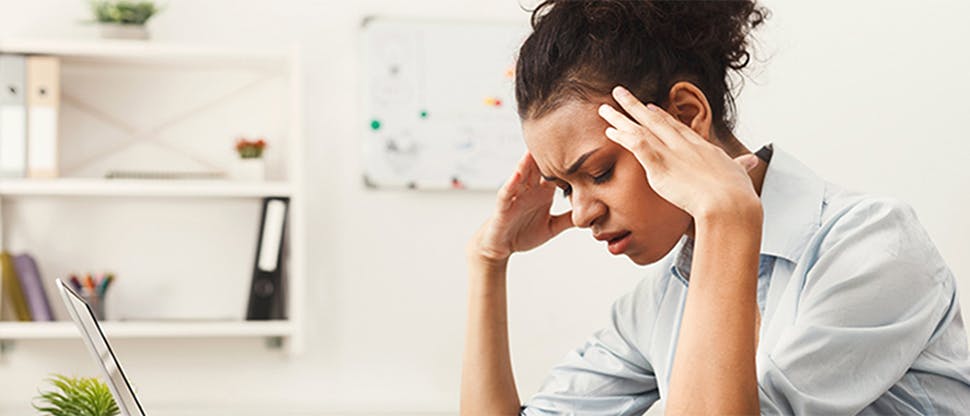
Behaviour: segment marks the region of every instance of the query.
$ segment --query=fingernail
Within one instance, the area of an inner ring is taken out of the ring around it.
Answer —
[[[648,110],[656,112],[659,110],[659,107],[652,103],[648,103],[646,107],[647,107]]]
[[[604,115],[606,114],[609,108],[610,108],[608,104],[602,104],[599,108],[598,110],[599,114]]]
[[[614,94],[619,97],[626,98],[631,96],[631,94],[628,90],[621,86],[616,86],[614,89]]]
[[[605,132],[605,133],[608,138],[613,139],[616,133],[617,132],[615,128],[611,127],[608,127]]]

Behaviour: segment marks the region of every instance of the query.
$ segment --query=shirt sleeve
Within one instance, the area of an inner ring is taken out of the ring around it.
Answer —
[[[562,414],[585,415],[640,415],[659,399],[659,394],[655,375],[652,367],[636,346],[637,337],[650,333],[656,314],[652,288],[658,279],[646,278],[632,291],[613,303],[610,325],[596,333],[581,347],[570,352],[562,362],[554,367],[537,394],[530,398],[521,409],[521,415],[558,415]]]
[[[946,311],[954,288],[951,274],[909,206],[892,200],[874,199],[859,203],[823,226],[820,239],[811,243],[808,250],[816,250],[814,264],[805,274],[794,321],[784,332],[768,354],[758,357],[762,381],[760,395],[762,412],[778,414],[856,414],[889,390],[907,371],[929,342]]]

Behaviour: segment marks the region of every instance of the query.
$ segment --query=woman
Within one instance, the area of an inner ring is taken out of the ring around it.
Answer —
[[[533,32],[521,47],[516,74],[516,96],[528,152],[498,194],[497,209],[469,244],[470,283],[469,320],[462,383],[462,414],[640,414],[656,402],[674,414],[959,414],[970,410],[970,361],[953,276],[909,207],[896,201],[848,192],[822,180],[793,157],[768,145],[753,155],[732,133],[733,104],[727,74],[748,64],[747,37],[764,19],[767,11],[752,2],[545,1],[533,12]],[[614,304],[611,323],[554,368],[539,393],[521,405],[510,366],[506,322],[506,266],[511,254],[534,248],[572,226],[587,228],[615,255],[623,254],[639,265],[668,261],[659,276],[650,276]],[[556,185],[570,198],[572,212],[556,216],[548,213]]]

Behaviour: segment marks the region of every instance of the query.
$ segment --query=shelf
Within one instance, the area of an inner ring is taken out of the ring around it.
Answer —
[[[289,321],[149,321],[115,322],[100,322],[101,327],[109,339],[130,338],[220,338],[243,337],[285,337],[293,334],[293,324]],[[64,339],[79,338],[80,334],[73,322],[67,321],[55,322],[0,322],[0,340],[45,339]]]
[[[180,62],[193,63],[214,63],[237,62],[244,65],[270,65],[285,62],[287,53],[276,50],[264,50],[223,47],[160,43],[152,41],[100,39],[84,40],[30,39],[7,39],[0,41],[0,52],[9,53],[55,55],[70,59],[74,58],[93,59],[104,62],[133,63]]]
[[[131,261],[129,255],[143,253],[142,248],[184,243],[187,250],[224,242],[224,229],[251,228],[256,201],[268,197],[289,197],[286,220],[286,321],[220,321],[209,317],[198,320],[110,321],[101,324],[108,338],[176,340],[187,339],[262,339],[268,347],[296,355],[302,352],[306,334],[305,292],[306,280],[305,148],[302,62],[298,45],[266,48],[192,43],[177,44],[157,41],[90,39],[24,39],[0,37],[0,53],[57,56],[61,62],[62,110],[57,127],[61,135],[60,150],[76,157],[62,159],[64,178],[0,178],[0,245],[8,250],[33,252],[50,275],[63,275],[58,269],[70,264],[102,264],[108,267],[123,262],[133,275],[148,269],[164,269],[168,275],[190,267],[217,269],[235,257],[193,257],[193,265],[171,266],[168,258],[159,258],[160,266],[149,261]],[[166,142],[170,139],[196,133],[200,137],[217,137],[246,133],[279,138],[281,152],[268,161],[271,181],[242,181],[213,176],[195,179],[105,179],[98,172],[165,167],[216,171],[228,164],[225,147],[214,140]],[[0,361],[4,361],[20,340],[75,340],[81,337],[73,322],[5,322],[0,322]],[[112,238],[99,230],[114,230],[136,224],[125,243],[87,244],[82,251],[72,247],[86,245],[87,236],[97,233],[100,242]],[[57,236],[67,249],[49,243],[52,216],[58,225],[87,231]],[[225,251],[251,253],[248,239],[233,239]],[[152,221],[133,221],[170,212],[165,228]],[[110,215],[90,216],[83,213],[101,211],[107,204],[126,219]],[[250,285],[249,280],[224,277],[222,284]],[[131,145],[154,141],[164,152]],[[174,307],[193,300],[187,294],[184,299],[172,299]],[[190,280],[194,276],[183,273],[174,278]],[[188,216],[193,223],[177,221]],[[96,137],[89,146],[86,137]]]
[[[192,179],[172,180],[72,178],[44,179],[15,179],[5,178],[0,180],[0,196],[121,196],[144,197],[246,197],[290,196],[292,191],[289,182],[249,182],[225,180],[198,180]]]

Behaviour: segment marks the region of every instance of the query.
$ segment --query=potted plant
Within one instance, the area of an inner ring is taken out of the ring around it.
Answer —
[[[149,35],[145,25],[149,19],[160,11],[154,1],[144,0],[91,0],[91,7],[96,21],[101,28],[101,35],[106,38],[129,39],[148,39]]]
[[[265,165],[262,156],[267,143],[263,137],[251,140],[241,137],[236,139],[235,149],[239,157],[236,161],[233,171],[233,175],[236,179],[257,181],[264,180],[265,174]]]
[[[33,407],[43,415],[56,416],[114,416],[119,414],[119,410],[107,385],[96,378],[77,378],[54,374],[46,380],[56,389],[49,391],[43,392],[34,399]]]

